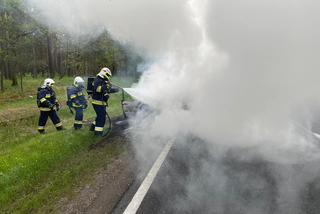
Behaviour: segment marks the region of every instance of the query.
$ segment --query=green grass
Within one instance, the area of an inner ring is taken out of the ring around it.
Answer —
[[[25,80],[24,92],[22,93],[13,88],[8,89],[5,93],[0,93],[0,112],[9,121],[0,125],[0,213],[42,213],[55,212],[57,203],[62,196],[71,196],[74,188],[82,184],[90,181],[94,171],[104,166],[114,158],[125,151],[124,145],[110,144],[99,150],[88,151],[89,145],[98,141],[99,139],[93,137],[93,134],[84,127],[84,131],[76,131],[72,130],[73,116],[65,106],[58,114],[67,130],[61,132],[57,132],[49,120],[46,126],[47,135],[39,135],[36,130],[39,111],[35,107],[35,99],[30,97],[41,83],[41,79],[33,79],[27,76]],[[113,118],[121,115],[122,113],[120,102],[122,98],[120,93],[111,95],[108,111]],[[56,92],[60,101],[64,104],[65,100],[66,86],[72,84],[72,78],[66,78],[61,80],[56,80],[57,83],[55,87]],[[89,107],[85,112],[85,120],[96,116],[90,104]],[[120,85],[127,87],[130,82],[125,82],[118,78],[114,78],[114,82]],[[14,101],[4,99],[7,97],[15,97]]]
[[[41,86],[43,82],[43,78],[33,78],[30,76],[25,76],[23,82],[23,93],[19,85],[14,87],[10,86],[10,83],[7,79],[4,83],[5,85],[5,91],[0,93],[0,112],[9,108],[23,107],[30,106],[34,106],[36,102],[36,98],[37,88]],[[73,77],[67,77],[60,80],[58,78],[56,81],[55,90],[57,94],[59,99],[65,99],[65,86],[72,85],[73,81]]]

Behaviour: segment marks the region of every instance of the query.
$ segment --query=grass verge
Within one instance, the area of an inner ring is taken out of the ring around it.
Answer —
[[[88,151],[88,145],[96,142],[101,139],[94,138],[92,133],[85,128],[83,131],[75,131],[71,129],[73,122],[73,117],[65,106],[58,114],[67,130],[60,132],[56,132],[50,121],[47,123],[47,135],[40,135],[36,132],[38,116],[38,110],[31,107],[35,105],[34,99],[29,100],[29,95],[27,91],[32,89],[41,80],[33,79],[30,82],[26,81],[25,90],[27,94],[21,95],[16,95],[16,97],[22,96],[15,101],[5,102],[4,96],[14,96],[15,92],[11,91],[4,94],[0,94],[0,99],[3,105],[0,109],[0,112],[10,117],[9,122],[1,124],[0,135],[0,213],[42,213],[55,212],[57,208],[56,205],[60,198],[71,195],[74,189],[83,183],[89,182],[95,171],[126,150],[123,144],[109,144],[105,147],[99,150]],[[122,113],[120,102],[122,98],[120,93],[111,96],[108,111],[113,118],[121,115]],[[71,77],[57,82],[56,91],[61,102],[65,103],[65,89],[69,82],[73,83]],[[91,118],[95,115],[91,105],[85,113],[85,119]],[[16,114],[11,115],[13,112],[22,110],[28,112],[28,116]],[[120,79],[114,78],[117,84],[125,86]]]

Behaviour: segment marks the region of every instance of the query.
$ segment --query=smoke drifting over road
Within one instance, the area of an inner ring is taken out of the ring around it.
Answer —
[[[94,37],[106,29],[117,39],[133,44],[151,58],[153,62],[144,73],[139,83],[132,91],[135,96],[157,109],[157,113],[145,117],[137,124],[148,133],[135,129],[134,137],[138,155],[148,160],[148,155],[161,146],[158,139],[165,139],[191,135],[200,138],[212,156],[223,157],[231,150],[241,150],[241,154],[236,158],[239,162],[258,158],[268,163],[273,163],[268,173],[273,175],[276,184],[278,208],[270,209],[276,213],[299,213],[301,208],[298,202],[301,193],[307,185],[318,176],[317,164],[311,164],[318,161],[320,156],[319,143],[312,133],[316,120],[320,88],[320,60],[318,59],[320,47],[320,13],[320,2],[313,0],[191,0],[162,1],[138,0],[127,1],[79,0],[75,1],[55,0],[28,0],[28,5],[34,9],[35,16],[53,28],[63,30],[76,36]],[[201,176],[212,170],[218,173],[207,175],[206,182],[222,189],[227,179],[224,164],[210,165],[212,159],[205,159],[197,173]],[[187,184],[189,199],[195,197],[199,188],[196,179]],[[257,176],[248,189],[261,187],[264,181]],[[221,201],[229,200],[231,196],[221,195]],[[240,213],[251,213],[242,205]],[[238,172],[244,177],[255,175]],[[233,172],[237,175],[238,171],[230,167]],[[217,213],[224,213],[217,208]],[[191,168],[190,176],[194,175]],[[291,178],[290,182],[283,182]],[[261,213],[256,210],[252,213]]]

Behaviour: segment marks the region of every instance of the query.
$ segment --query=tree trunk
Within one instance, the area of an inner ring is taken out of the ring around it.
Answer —
[[[88,59],[84,58],[83,63],[84,73],[83,71],[84,76],[88,76],[88,71],[87,60]]]
[[[32,76],[33,78],[37,77],[37,73],[36,62],[36,52],[34,44],[32,48],[33,59],[32,72]]]
[[[18,84],[18,82],[17,77],[14,73],[11,78],[12,84],[11,85],[13,86],[17,86]]]
[[[4,78],[6,79],[10,79],[10,75],[8,67],[6,60],[4,60]]]
[[[23,91],[23,75],[21,71],[20,73],[20,87],[22,93]]]
[[[8,75],[8,78],[10,78],[12,82],[12,84],[10,85],[14,86],[18,85],[17,77],[16,76],[15,72],[12,72],[11,67],[8,61],[8,60],[5,59],[4,62],[5,66],[5,70]]]
[[[4,65],[4,61],[2,64],[2,67],[0,75],[0,88],[3,93],[4,90],[4,69],[5,71]]]
[[[57,47],[57,54],[56,58],[57,56],[56,65],[57,71],[59,75],[59,78],[62,78],[63,77],[62,70],[62,55],[60,47]]]
[[[18,84],[18,81],[17,77],[16,72],[11,69],[11,66],[8,62],[8,67],[11,78],[12,84],[10,85],[15,86],[19,85]]]
[[[10,76],[9,67],[8,62],[5,58],[4,60],[4,68],[6,76],[6,78],[8,78],[9,80]]]
[[[47,48],[48,62],[48,66],[49,76],[53,78],[55,73],[54,68],[53,54],[52,45],[52,37],[51,33],[48,32],[47,37]]]
[[[69,55],[69,41],[67,38],[66,44],[66,48],[64,58],[64,74],[68,75],[68,65],[69,61],[68,63]]]
[[[58,61],[58,48],[56,44],[56,40],[54,36],[52,36],[52,53],[53,65],[53,69],[56,73],[57,71],[59,75],[60,74],[59,70]]]

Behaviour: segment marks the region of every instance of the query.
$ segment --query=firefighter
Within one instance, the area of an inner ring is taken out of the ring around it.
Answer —
[[[86,99],[83,91],[85,87],[85,82],[82,77],[77,76],[74,80],[74,83],[72,87],[68,87],[67,92],[68,102],[67,100],[67,105],[71,108],[75,110],[75,114],[74,129],[77,130],[82,128],[83,122],[83,112],[87,107],[87,101]]]
[[[95,135],[98,136],[102,136],[103,132],[103,130],[106,120],[106,108],[108,105],[109,94],[118,92],[118,88],[114,88],[111,83],[111,79],[112,75],[111,70],[104,66],[98,74],[93,83],[92,105],[96,113],[96,117],[95,121],[92,125],[90,130],[95,131]]]
[[[60,107],[54,91],[52,88],[53,84],[55,83],[53,79],[48,78],[44,80],[44,85],[38,88],[37,99],[37,104],[40,111],[40,115],[38,125],[38,130],[41,134],[45,133],[45,126],[48,119],[49,116],[58,131],[63,130],[63,127],[61,122],[57,114],[57,111],[59,111]]]

